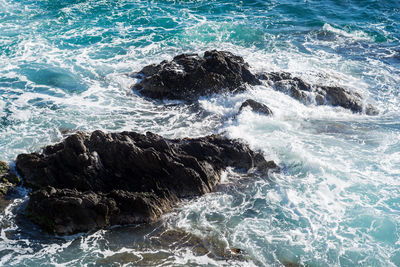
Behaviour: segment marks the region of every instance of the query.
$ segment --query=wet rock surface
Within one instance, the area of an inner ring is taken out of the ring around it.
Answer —
[[[267,106],[264,104],[263,104],[251,99],[246,99],[248,100],[244,101],[239,109],[239,113],[245,108],[247,107],[251,109],[252,111],[257,112],[261,114],[268,115],[273,115],[273,113],[271,109]]]
[[[2,211],[10,204],[13,197],[12,194],[13,192],[15,187],[21,184],[21,182],[18,176],[11,170],[9,165],[6,162],[0,161],[0,212]]]
[[[253,85],[261,84],[254,74],[250,73],[249,66],[240,56],[236,56],[229,52],[213,50],[211,51],[205,51],[203,58],[197,54],[184,54],[176,56],[172,61],[164,61],[157,65],[153,64],[145,67],[134,76],[141,78],[140,82],[133,86],[134,89],[139,90],[142,95],[155,99],[179,99],[188,100],[215,93],[220,93],[225,91],[234,92],[239,92],[246,89],[246,84]]]
[[[25,185],[34,189],[26,213],[32,220],[48,231],[63,235],[97,229],[116,224],[129,224],[154,221],[164,212],[172,208],[179,198],[198,196],[212,191],[220,179],[221,171],[230,166],[246,171],[255,167],[261,170],[266,170],[272,166],[261,154],[254,152],[246,145],[236,140],[231,140],[219,135],[213,135],[200,138],[167,139],[149,132],[145,135],[132,132],[113,133],[107,134],[100,131],[96,131],[91,134],[79,133],[70,136],[60,143],[45,147],[41,153],[22,154],[17,157],[16,166],[25,181]]]
[[[231,52],[213,50],[211,51],[205,51],[203,58],[197,54],[182,54],[175,57],[170,61],[163,61],[158,64],[149,65],[133,75],[140,81],[131,87],[139,91],[142,95],[154,99],[163,99],[194,100],[201,96],[211,95],[215,93],[230,92],[240,92],[246,90],[246,84],[251,85],[258,85],[262,84],[260,80],[265,80],[275,89],[287,93],[296,99],[305,103],[314,103],[318,105],[326,105],[339,106],[350,110],[356,113],[364,112],[369,115],[377,115],[379,111],[370,104],[364,102],[363,98],[359,93],[342,87],[336,86],[311,85],[303,80],[286,72],[275,72],[263,73],[255,75],[250,71],[249,66],[242,57],[234,55]]]
[[[31,218],[31,220],[38,224],[48,231],[60,234],[69,234],[103,228],[112,225],[117,225],[141,223],[146,223],[157,219],[162,213],[171,209],[178,200],[175,195],[159,195],[152,192],[132,192],[120,190],[114,190],[108,193],[88,191],[82,192],[75,189],[56,189],[53,187],[47,187],[36,191],[32,194],[25,213]]]
[[[290,95],[296,99],[304,103],[314,103],[318,105],[326,105],[339,106],[350,110],[356,113],[360,113],[364,112],[368,115],[376,115],[379,113],[377,109],[370,104],[364,104],[364,101],[362,97],[359,93],[337,86],[332,86],[312,85],[297,77],[293,77],[290,73],[284,72],[272,72],[268,73],[263,73],[258,76],[262,80],[266,80],[275,90],[281,91]]]

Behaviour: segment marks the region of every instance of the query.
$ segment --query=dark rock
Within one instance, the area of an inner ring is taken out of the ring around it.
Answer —
[[[253,110],[252,111],[260,113],[266,115],[273,115],[273,113],[269,107],[264,104],[263,104],[251,99],[247,99],[247,100],[243,102],[239,110],[240,113],[245,107],[249,107]]]
[[[14,173],[10,171],[2,176],[1,179],[2,182],[8,182],[12,184],[13,186],[17,186],[21,184],[21,181],[19,177]]]
[[[172,205],[177,202],[177,198],[173,195],[167,196],[163,195],[159,196],[152,192],[129,192],[121,190],[114,190],[108,193],[95,192],[91,191],[81,192],[76,190],[66,189],[56,189],[50,186],[33,192],[26,210],[26,214],[31,220],[50,232],[54,232],[61,235],[69,234],[102,228],[110,225],[144,223],[152,221],[158,218],[162,213],[171,209]]]
[[[242,57],[236,56],[229,52],[212,50],[204,52],[204,57],[201,57],[197,54],[184,54],[176,56],[172,61],[163,61],[157,65],[153,64],[145,67],[135,75],[142,80],[132,88],[139,90],[142,95],[155,99],[194,99],[200,96],[223,92],[225,90],[231,92],[237,92],[245,90],[245,84],[256,85],[262,83],[250,72],[248,64],[244,62]]]
[[[319,105],[324,105],[325,101],[325,99],[323,95],[319,94],[317,94],[315,98],[316,104]]]
[[[379,115],[379,113],[378,109],[373,106],[373,105],[368,103],[367,105],[366,103],[365,109],[365,113],[368,115]]]
[[[220,179],[221,171],[229,166],[245,170],[257,167],[262,171],[275,164],[268,163],[261,154],[254,152],[246,145],[236,140],[231,140],[219,135],[190,139],[165,139],[158,135],[149,132],[145,135],[132,132],[113,133],[107,134],[96,130],[90,135],[79,133],[70,136],[60,143],[44,148],[42,153],[22,154],[17,157],[16,166],[25,181],[25,185],[38,190],[33,192],[28,207],[27,214],[34,221],[51,232],[59,234],[68,234],[95,229],[117,224],[128,224],[154,221],[164,212],[170,209],[180,198],[198,196],[213,190]]]
[[[364,112],[369,115],[375,115],[379,112],[370,104],[365,105],[362,96],[356,92],[341,87],[333,86],[312,85],[297,77],[293,77],[290,73],[284,72],[273,72],[254,75],[250,72],[248,64],[244,62],[242,57],[236,56],[229,52],[212,50],[213,51],[206,51],[203,58],[197,54],[184,54],[176,56],[172,61],[162,61],[159,65],[153,64],[145,67],[135,75],[140,81],[131,88],[138,90],[143,95],[155,99],[167,99],[192,100],[202,96],[226,91],[231,92],[239,92],[246,89],[245,84],[254,85],[261,84],[260,80],[267,80],[275,89],[286,93],[305,104],[314,103],[318,105],[325,105],[340,106],[356,113]]]
[[[11,170],[9,166],[6,162],[0,161],[0,212],[2,211],[10,204],[13,197],[11,196],[14,188],[22,183],[21,182],[21,181],[17,175]]]
[[[290,73],[284,72],[273,72],[269,73],[264,73],[258,76],[262,80],[267,80],[276,90],[281,91],[290,95],[296,99],[307,103],[309,94],[306,92],[311,92],[311,86],[300,79],[296,77],[292,77]]]
[[[14,186],[14,185],[8,182],[2,182],[4,181],[0,182],[0,212],[2,212],[11,202],[11,200],[7,197],[9,193]]]
[[[306,104],[315,102],[318,105],[324,105],[328,104],[334,106],[340,106],[356,113],[364,112],[368,115],[377,115],[378,113],[377,109],[370,104],[364,105],[362,96],[358,93],[341,87],[333,86],[311,85],[297,77],[292,77],[291,73],[281,72],[273,72],[269,73],[264,73],[259,75],[259,78],[263,80],[267,80],[276,90],[281,91],[290,95],[296,99]]]
[[[116,211],[116,203],[109,201],[105,198],[93,192],[86,192],[84,193],[68,189],[58,190],[52,187],[47,187],[36,191],[31,196],[26,211],[27,216],[34,222],[38,224],[45,229],[49,231],[61,234],[70,234],[81,231],[86,231],[103,227],[109,223],[107,214]]]
[[[344,108],[352,110],[354,112],[362,112],[363,109],[361,99],[362,101],[361,95],[356,92],[350,92],[350,91],[340,87],[330,86],[320,86],[316,89],[324,95],[327,102],[334,106],[340,106]]]

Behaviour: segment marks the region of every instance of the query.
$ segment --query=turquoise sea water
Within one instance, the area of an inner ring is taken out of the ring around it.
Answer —
[[[151,131],[170,137],[198,136],[218,132],[244,140],[282,166],[282,172],[265,177],[238,180],[236,174],[229,169],[217,192],[185,202],[155,225],[122,227],[66,238],[47,236],[18,215],[28,197],[24,191],[0,217],[0,266],[93,266],[114,264],[180,266],[280,266],[291,263],[307,266],[400,266],[400,1],[260,1],[224,1],[40,0],[0,0],[0,159],[12,162],[19,153],[38,151],[44,145],[61,140],[65,131],[101,129],[105,131],[135,130],[140,132]],[[135,81],[125,74],[184,52],[202,53],[209,49],[227,50],[244,57],[254,71],[288,71],[311,83],[334,84],[357,90],[380,110],[380,115],[373,117],[351,113],[341,108],[306,106],[266,85],[258,86],[240,95],[219,95],[200,99],[197,105],[172,105],[144,100],[128,88]],[[201,257],[182,243],[175,246],[156,246],[150,240],[166,229],[183,231],[201,238],[211,252]],[[247,112],[233,118],[241,103],[249,97],[268,105],[276,114],[270,118]],[[226,257],[215,251],[221,248],[242,248],[244,257]]]

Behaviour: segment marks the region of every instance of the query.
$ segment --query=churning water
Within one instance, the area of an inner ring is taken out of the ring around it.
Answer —
[[[21,195],[0,216],[0,266],[108,266],[112,265],[241,266],[400,266],[400,2],[396,0],[301,1],[277,0],[208,1],[82,0],[0,0],[0,159],[12,162],[19,153],[38,151],[44,145],[60,141],[65,132],[78,130],[91,131],[97,129],[108,131],[134,130],[139,132],[152,131],[167,137],[199,136],[219,132],[233,138],[241,138],[279,164],[283,170],[268,177],[237,178],[235,171],[227,170],[222,183],[215,192],[193,200],[187,200],[156,224],[120,227],[65,238],[49,236],[19,216],[29,196],[21,187]],[[136,81],[125,74],[184,52],[203,52],[209,49],[227,50],[244,57],[255,71],[288,71],[311,83],[340,85],[358,91],[380,110],[380,115],[371,117],[328,106],[306,106],[266,85],[256,86],[243,93],[235,95],[219,95],[203,98],[191,106],[176,102],[154,102],[141,98],[128,87]],[[248,97],[269,105],[274,113],[274,117],[266,117],[247,111],[235,116],[241,104]],[[236,256],[228,253],[230,248],[240,248],[244,253]]]

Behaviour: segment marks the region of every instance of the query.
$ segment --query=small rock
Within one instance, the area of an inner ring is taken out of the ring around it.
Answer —
[[[371,104],[367,104],[365,110],[366,114],[369,115],[379,115],[379,111],[372,105]]]
[[[238,248],[231,248],[231,251],[236,254],[242,254],[243,250],[242,252],[242,249]]]
[[[319,94],[317,94],[315,98],[317,104],[320,105],[324,105],[325,103],[325,99],[323,95]]]
[[[243,102],[239,110],[240,113],[244,108],[248,107],[252,109],[252,111],[260,113],[266,115],[273,115],[273,113],[269,107],[264,104],[263,104],[251,99],[247,99],[247,100]]]

